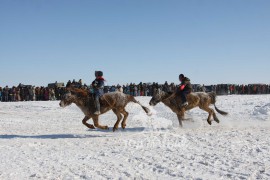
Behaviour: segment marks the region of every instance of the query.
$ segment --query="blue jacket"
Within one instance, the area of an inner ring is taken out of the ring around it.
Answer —
[[[103,77],[97,77],[92,83],[93,88],[94,92],[95,95],[99,97],[103,95],[104,93],[104,81],[105,81]]]

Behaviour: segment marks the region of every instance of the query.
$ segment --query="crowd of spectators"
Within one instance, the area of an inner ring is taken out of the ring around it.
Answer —
[[[68,81],[65,87],[63,83],[56,83],[50,84],[46,87],[36,87],[31,85],[27,85],[19,84],[16,88],[15,86],[11,87],[7,86],[3,87],[4,88],[0,87],[0,101],[4,102],[17,101],[47,101],[60,100],[62,95],[65,93],[67,87],[72,86],[85,89],[91,92],[93,91],[92,87],[82,83],[81,79],[78,81]],[[193,84],[193,91],[196,92],[202,91],[209,92],[213,91],[217,93],[217,95],[247,94],[270,94],[270,85],[264,84],[234,85],[236,84],[222,84],[206,86],[197,84]],[[104,93],[113,92],[118,90],[124,92],[122,93],[129,94],[135,96],[152,96],[154,89],[160,88],[162,90],[166,92],[173,92],[178,88],[178,84],[170,83],[170,85],[167,81],[163,84],[153,83],[142,83],[142,82],[138,84],[132,83],[124,85],[120,85],[104,86]]]
[[[270,85],[264,84],[255,84],[243,85],[225,84],[221,84],[219,85],[213,85],[211,90],[215,92],[219,95],[242,94],[269,94],[270,92]]]

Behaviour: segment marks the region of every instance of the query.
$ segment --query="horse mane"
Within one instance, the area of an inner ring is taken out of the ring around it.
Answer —
[[[75,87],[71,88],[68,90],[72,91],[70,92],[76,94],[78,97],[83,98],[87,98],[89,94],[90,93],[86,90],[84,89],[74,88]]]
[[[170,92],[172,91],[168,92],[166,92],[162,91],[165,93],[165,98],[162,100],[174,99],[175,97],[176,96],[177,96],[176,92]]]

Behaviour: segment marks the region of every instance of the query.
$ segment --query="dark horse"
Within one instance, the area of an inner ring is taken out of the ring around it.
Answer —
[[[213,92],[206,93],[204,92],[193,92],[187,95],[188,106],[184,107],[180,107],[181,103],[181,99],[180,95],[176,92],[173,92],[167,93],[159,89],[155,91],[153,96],[149,103],[151,106],[155,106],[157,103],[162,102],[167,106],[174,112],[176,113],[179,121],[180,126],[182,126],[182,120],[184,119],[184,115],[185,111],[189,110],[195,107],[198,107],[203,110],[209,113],[209,115],[207,121],[211,126],[211,116],[213,115],[214,120],[219,124],[219,120],[216,115],[214,110],[208,106],[210,106],[210,104],[214,104],[214,106],[217,112],[223,115],[227,115],[229,113],[220,110],[217,108],[215,104],[216,100],[216,94]]]
[[[60,104],[61,107],[65,107],[73,103],[75,103],[81,110],[84,114],[85,116],[83,120],[82,121],[83,124],[89,128],[94,129],[95,129],[95,127],[102,129],[108,129],[108,126],[103,126],[99,124],[99,118],[98,120],[99,115],[94,114],[95,110],[95,106],[93,96],[86,90],[75,88],[69,88],[67,92],[63,95],[61,99]],[[129,113],[125,110],[126,105],[130,102],[133,102],[138,104],[143,108],[146,113],[149,113],[151,111],[149,109],[139,103],[133,96],[124,94],[125,93],[120,92],[116,91],[118,92],[113,92],[104,94],[100,99],[101,109],[101,114],[105,113],[111,110],[116,114],[117,118],[117,120],[113,128],[113,131],[117,130],[120,122],[121,121],[122,120],[121,124],[122,128],[125,129],[126,125],[126,121]],[[94,122],[94,127],[92,124],[88,124],[87,121],[91,118],[92,118]],[[124,116],[123,121],[122,119],[122,114]]]

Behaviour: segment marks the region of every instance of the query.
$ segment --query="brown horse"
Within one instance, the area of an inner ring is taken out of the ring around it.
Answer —
[[[216,115],[214,110],[208,106],[210,106],[210,104],[214,104],[214,106],[217,112],[223,115],[227,115],[229,113],[220,110],[217,108],[215,104],[216,100],[216,94],[213,92],[206,93],[204,92],[193,92],[187,95],[188,106],[184,107],[180,107],[181,103],[181,99],[180,94],[176,92],[172,93],[173,92],[167,93],[159,89],[155,91],[153,96],[149,103],[151,106],[155,106],[157,103],[162,102],[167,106],[174,112],[176,113],[179,121],[180,126],[182,127],[182,120],[184,120],[184,117],[185,111],[189,110],[193,108],[198,107],[203,110],[209,113],[209,115],[207,121],[211,126],[211,116],[213,115],[214,120],[219,124],[219,120]]]
[[[84,114],[85,116],[83,120],[82,121],[83,124],[89,128],[94,129],[95,129],[95,127],[102,129],[108,129],[108,126],[103,126],[99,124],[99,115],[94,115],[95,110],[94,97],[86,90],[75,88],[70,88],[62,97],[59,105],[62,107],[65,107],[73,103],[75,103],[81,110]],[[133,102],[138,104],[143,108],[146,113],[150,113],[150,110],[144,106],[139,103],[133,96],[124,94],[124,93],[117,91],[118,92],[113,92],[104,94],[100,99],[101,110],[101,114],[105,113],[111,110],[116,114],[117,118],[117,120],[113,128],[113,131],[117,130],[123,114],[124,117],[121,124],[122,128],[125,129],[126,125],[126,121],[129,113],[125,110],[126,105],[130,102]],[[94,127],[92,124],[88,124],[87,121],[91,118],[92,118],[94,122]]]

